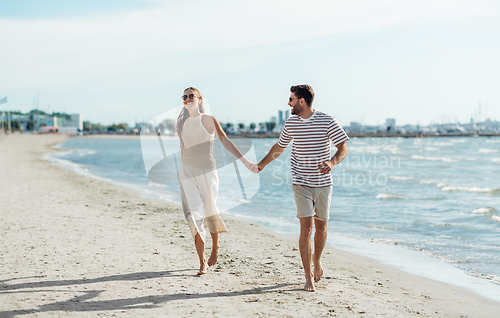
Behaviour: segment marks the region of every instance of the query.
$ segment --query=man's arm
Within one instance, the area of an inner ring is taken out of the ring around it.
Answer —
[[[342,161],[344,160],[348,153],[346,142],[344,142],[336,146],[337,150],[333,157],[330,160],[322,162],[318,164],[318,168],[319,172],[325,174],[330,173],[334,166],[338,164]]]
[[[259,162],[258,167],[259,171],[263,170],[265,166],[277,158],[284,152],[285,148],[280,147],[277,142],[270,150],[268,154]]]

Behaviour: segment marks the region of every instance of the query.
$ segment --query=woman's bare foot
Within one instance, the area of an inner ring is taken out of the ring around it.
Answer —
[[[306,283],[304,289],[305,291],[314,292],[315,292],[315,288],[313,280],[313,278],[311,277],[307,278],[306,279]]]
[[[219,247],[217,246],[215,247],[213,247],[212,250],[211,255],[208,261],[208,266],[212,266],[216,264],[218,259],[218,253]]]
[[[200,265],[200,269],[198,273],[196,274],[198,275],[202,275],[206,274],[206,273],[208,269],[207,263],[205,261],[204,263]]]

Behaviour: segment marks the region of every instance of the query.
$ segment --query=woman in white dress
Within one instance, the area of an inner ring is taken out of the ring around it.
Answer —
[[[201,93],[195,87],[189,87],[184,92],[183,98],[184,107],[177,120],[176,130],[179,136],[181,148],[181,164],[179,170],[179,176],[183,210],[193,236],[200,263],[199,275],[205,274],[209,266],[216,265],[219,247],[218,233],[227,232],[226,226],[220,217],[216,203],[218,192],[219,181],[213,154],[214,133],[216,133],[223,146],[243,163],[253,173],[258,173],[258,167],[243,156],[237,148],[228,138],[215,117],[204,114],[203,99]],[[206,233],[204,226],[208,226],[212,239],[212,251],[207,263],[205,256],[205,241]]]

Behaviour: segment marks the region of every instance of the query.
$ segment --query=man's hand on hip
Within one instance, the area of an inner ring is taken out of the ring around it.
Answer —
[[[325,161],[318,164],[318,169],[320,173],[325,174],[330,173],[334,166],[332,162],[329,160],[327,161]]]

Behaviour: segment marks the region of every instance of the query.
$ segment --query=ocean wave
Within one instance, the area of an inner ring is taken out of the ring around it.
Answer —
[[[79,149],[76,151],[76,155],[79,157],[82,157],[90,155],[96,154],[99,152],[94,150],[88,149]]]
[[[414,155],[411,157],[412,159],[421,160],[440,161],[447,162],[458,162],[458,160],[454,158],[448,157],[427,157]]]
[[[500,158],[492,158],[491,161],[495,162],[499,164],[500,164]]]
[[[51,153],[50,155],[53,157],[65,157],[71,159],[71,158],[82,157],[90,155],[96,154],[99,152],[98,151],[90,149],[72,149],[58,148],[56,149],[66,150],[62,152]]]
[[[244,203],[252,203],[252,201],[244,199],[236,199],[236,201]]]
[[[405,197],[396,195],[395,194],[387,193],[379,193],[376,198],[379,199],[405,199]]]
[[[494,140],[488,139],[490,140],[486,140],[486,143],[500,143],[500,140]]]
[[[432,180],[422,180],[418,183],[423,184],[427,184],[438,183],[438,181]]]
[[[48,161],[56,165],[62,166],[67,169],[71,170],[79,174],[84,176],[93,178],[101,181],[113,183],[114,182],[110,179],[98,176],[89,172],[89,170],[82,165],[73,162],[69,160],[63,159],[55,157],[61,153],[51,153],[47,154],[41,155],[41,159]]]
[[[382,229],[389,230],[397,230],[401,229],[400,227],[392,226],[381,226],[369,224],[366,224],[367,227],[372,228]]]
[[[444,191],[448,191],[450,192],[459,191],[475,193],[492,193],[500,191],[500,189],[487,188],[471,187],[462,187],[445,185],[441,187],[443,192]],[[438,188],[439,186],[441,184],[438,184]]]
[[[399,148],[395,145],[377,145],[375,146],[353,146],[349,149],[352,151],[370,153],[374,154],[379,153],[383,151],[387,151],[393,153],[391,154],[395,154],[399,153]]]
[[[395,180],[407,181],[408,180],[414,180],[414,177],[410,177],[394,176],[389,176],[390,179]]]
[[[438,150],[441,148],[433,147],[425,147],[424,150],[433,151]]]
[[[496,222],[500,222],[500,216],[498,215],[493,215],[492,218],[492,220]]]
[[[481,148],[479,151],[479,152],[484,153],[491,153],[498,152],[498,149],[493,149]]]
[[[434,142],[433,145],[438,146],[452,146],[455,145],[451,142]]]
[[[148,185],[148,187],[155,188],[164,188],[169,186],[166,185],[157,183],[150,181]]]
[[[472,211],[472,213],[479,214],[487,214],[492,213],[496,211],[494,208],[490,207],[481,207],[483,208],[478,208]]]

